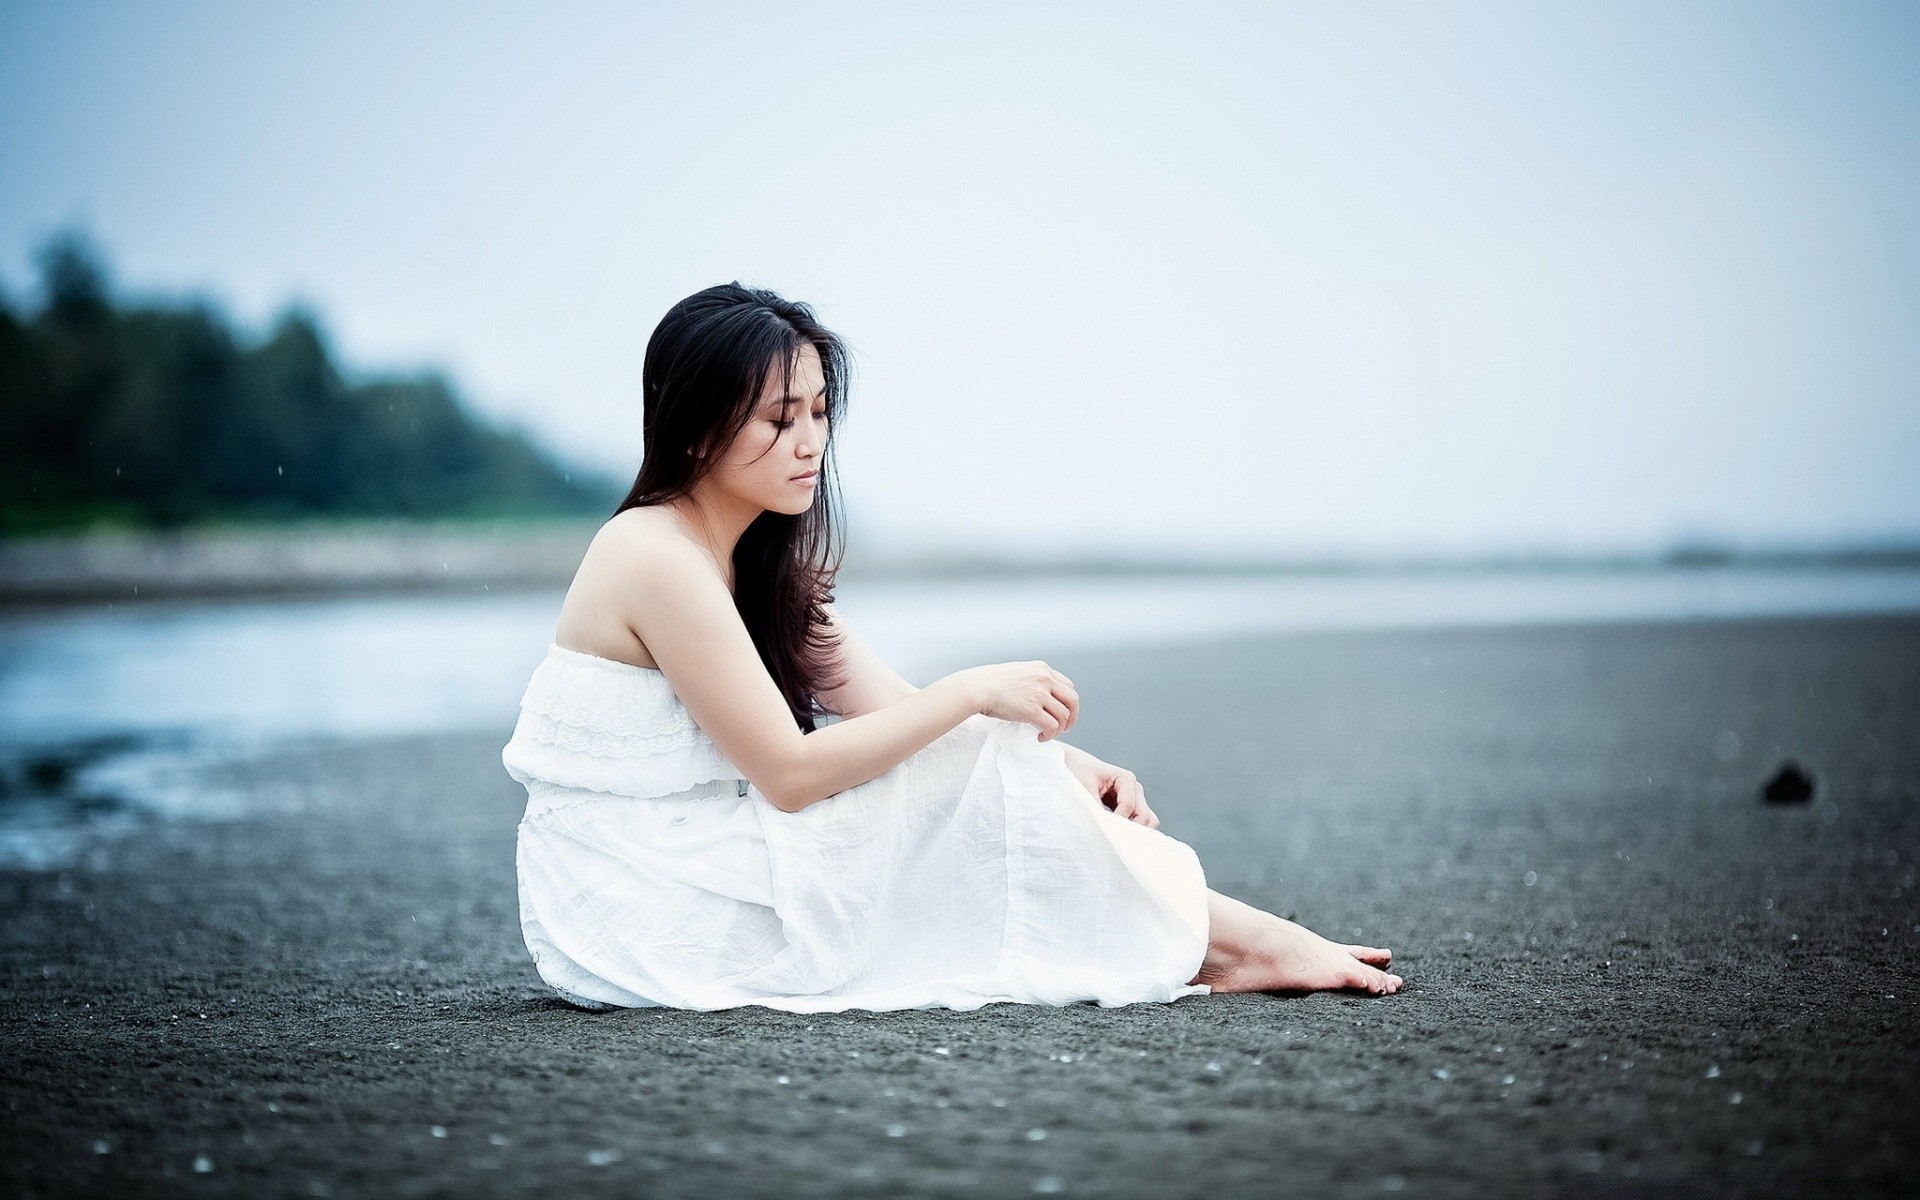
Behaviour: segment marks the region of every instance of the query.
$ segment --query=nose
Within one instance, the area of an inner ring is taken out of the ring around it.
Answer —
[[[811,419],[804,422],[805,430],[798,444],[798,453],[802,459],[809,462],[819,457],[824,439]]]

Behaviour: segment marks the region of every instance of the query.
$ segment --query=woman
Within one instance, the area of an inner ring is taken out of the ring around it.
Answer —
[[[530,793],[516,848],[523,933],[543,980],[581,1007],[726,1008],[749,1004],[802,1012],[941,1007],[973,1009],[992,1002],[1131,1004],[1215,991],[1398,990],[1387,949],[1340,944],[1208,889],[1193,850],[1163,833],[1134,775],[1057,740],[1076,725],[1080,699],[1070,679],[1039,660],[968,668],[917,689],[888,668],[836,613],[831,437],[848,399],[848,353],[805,305],[735,283],[705,289],[673,307],[650,338],[644,362],[643,462],[633,489],[594,539],[564,600],[554,641],[531,678],[503,764]]]

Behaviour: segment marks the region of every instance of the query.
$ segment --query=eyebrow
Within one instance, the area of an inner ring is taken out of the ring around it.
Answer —
[[[792,403],[802,403],[806,402],[805,398],[795,395],[788,395],[775,400],[766,402],[763,407],[769,410]],[[818,396],[812,398],[816,401],[824,400],[826,396],[826,391],[824,387]]]

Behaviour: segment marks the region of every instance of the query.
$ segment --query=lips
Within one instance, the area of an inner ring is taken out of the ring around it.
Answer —
[[[798,482],[811,482],[817,479],[818,471],[801,474],[791,478],[791,481]]]

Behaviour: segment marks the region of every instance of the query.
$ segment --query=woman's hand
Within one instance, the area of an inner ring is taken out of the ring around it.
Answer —
[[[1143,787],[1132,771],[1105,762],[1075,747],[1063,745],[1067,765],[1081,783],[1099,800],[1118,814],[1150,828],[1159,828],[1160,820],[1146,804]]]
[[[1040,730],[1037,740],[1044,741],[1057,737],[1076,725],[1080,698],[1069,679],[1040,660],[976,666],[953,674],[972,691],[975,711],[990,717],[1033,724]]]

